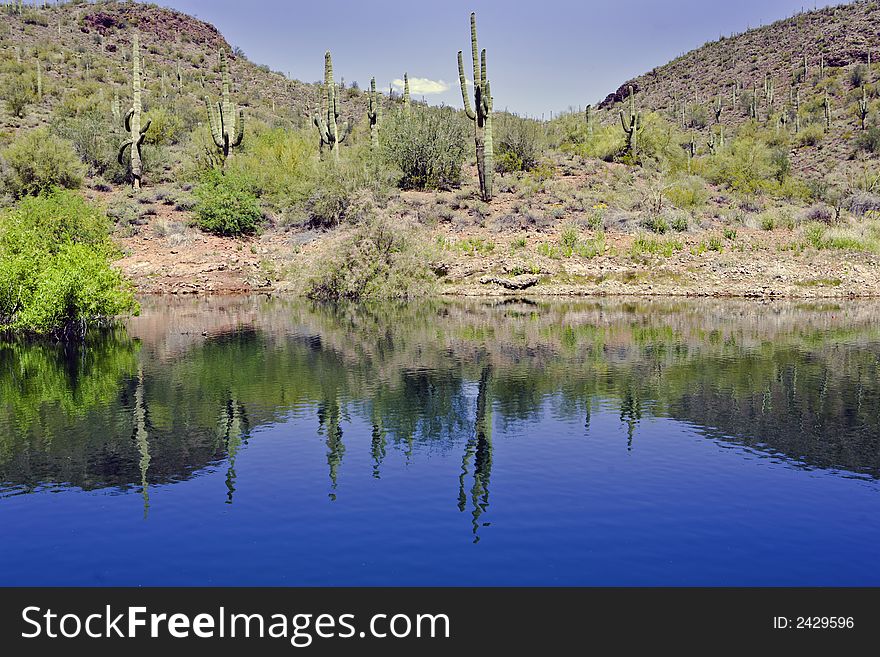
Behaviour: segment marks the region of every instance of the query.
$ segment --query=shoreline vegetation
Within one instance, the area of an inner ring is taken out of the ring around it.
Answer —
[[[136,294],[300,294],[318,301],[401,299],[427,296],[677,296],[766,298],[880,298],[880,53],[865,45],[880,30],[880,11],[874,2],[858,2],[799,14],[764,27],[714,41],[626,83],[600,103],[528,118],[501,109],[503,89],[492,87],[491,46],[501,36],[490,27],[478,37],[476,15],[470,15],[470,46],[456,54],[464,110],[428,104],[411,96],[405,61],[400,84],[384,93],[374,77],[363,88],[335,73],[330,51],[323,54],[323,81],[309,85],[249,61],[212,26],[168,8],[124,2],[1,5],[5,25],[0,29],[0,331],[69,337],[138,310]],[[450,69],[459,45],[465,45],[467,22],[459,35],[450,34]]]

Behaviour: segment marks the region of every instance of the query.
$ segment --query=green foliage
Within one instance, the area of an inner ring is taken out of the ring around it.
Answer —
[[[53,187],[76,188],[80,186],[83,172],[72,143],[54,135],[44,127],[21,134],[2,154],[7,169],[4,173],[4,187],[15,197],[38,194]]]
[[[158,107],[152,109],[145,114],[145,122],[150,121],[150,127],[145,136],[145,143],[153,145],[168,145],[180,143],[184,135],[184,127],[181,118],[175,113],[164,107]]]
[[[467,127],[460,115],[451,108],[443,108],[415,106],[408,111],[402,110],[392,113],[383,126],[380,137],[381,147],[385,161],[400,171],[399,186],[405,189],[444,189],[459,185],[461,178],[461,168],[466,155]]]
[[[227,176],[215,170],[204,174],[194,192],[197,200],[195,210],[198,226],[204,231],[223,236],[236,236],[244,234],[252,234],[256,229],[262,217],[261,209],[251,181],[241,174],[230,172]]]
[[[765,193],[788,198],[806,198],[809,192],[805,184],[790,178],[791,168],[786,147],[772,147],[762,134],[744,130],[721,152],[710,158],[704,158],[699,171],[713,183],[725,185],[735,191],[747,194]]]
[[[679,240],[660,238],[655,238],[650,236],[640,235],[634,241],[631,247],[630,252],[631,257],[638,259],[647,255],[658,255],[668,258],[678,251],[683,250],[684,246]]]
[[[9,112],[12,116],[20,118],[24,116],[26,108],[35,101],[36,96],[33,76],[26,72],[20,72],[20,73],[9,76],[0,93],[7,106]]]
[[[428,266],[429,256],[424,247],[416,241],[414,235],[385,220],[371,220],[361,224],[353,234],[319,266],[318,270],[307,283],[307,297],[318,300],[358,300],[404,298],[412,298],[428,294],[434,289],[436,278]]]
[[[73,116],[56,116],[52,124],[52,131],[59,136],[70,141],[79,157],[87,166],[92,175],[102,175],[116,166],[116,153],[117,149],[115,132],[115,128],[106,112],[96,109],[92,109]]]
[[[314,157],[317,153],[312,135],[303,131],[255,126],[241,149],[227,165],[230,172],[238,173],[249,178],[255,190],[261,197],[277,205],[288,205],[302,202],[310,196],[316,175]]]
[[[859,134],[857,143],[859,148],[867,152],[876,154],[880,152],[880,127],[876,126],[871,126]]]
[[[57,191],[50,194],[23,199],[17,207],[0,216],[0,329],[39,333],[58,332],[108,320],[118,315],[138,311],[132,292],[118,271],[110,267],[109,258],[113,251],[108,236],[108,225],[106,216],[75,193],[66,191]]]
[[[542,124],[535,120],[523,118],[507,113],[497,113],[493,119],[494,143],[496,162],[496,170],[504,173],[515,171],[529,171],[537,166],[546,149],[546,135]]]
[[[698,176],[689,176],[675,182],[665,189],[663,193],[670,202],[676,207],[682,209],[692,209],[700,207],[704,205],[708,199],[708,193],[706,189],[704,181]]]
[[[817,145],[822,139],[825,133],[823,126],[817,122],[803,127],[797,134],[795,138],[797,145],[801,147]]]

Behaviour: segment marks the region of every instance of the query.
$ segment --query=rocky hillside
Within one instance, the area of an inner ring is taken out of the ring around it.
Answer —
[[[751,118],[750,107],[757,89],[757,119],[777,123],[782,116],[788,130],[795,130],[798,115],[801,130],[813,125],[825,127],[824,97],[828,95],[831,114],[831,126],[818,144],[796,150],[792,159],[797,170],[808,175],[824,175],[833,162],[852,158],[854,138],[861,128],[858,105],[864,86],[870,105],[869,126],[876,123],[880,74],[880,1],[859,0],[848,4],[800,13],[769,25],[711,42],[645,74],[625,82],[598,106],[612,115],[605,120],[616,120],[617,108],[633,88],[638,108],[659,112],[682,127],[695,131],[701,143],[715,124],[724,126],[730,132]],[[717,122],[715,113],[719,97],[723,107]]]
[[[130,53],[133,30],[139,31],[144,66],[145,92],[144,103],[148,107],[171,98],[177,103],[200,108],[206,94],[216,95],[219,91],[218,54],[222,48],[230,53],[230,66],[237,102],[247,108],[251,117],[268,122],[291,122],[300,126],[319,98],[316,85],[288,79],[282,74],[250,62],[241,51],[232,48],[215,27],[183,13],[149,4],[126,2],[67,2],[38,8],[25,6],[20,12],[14,4],[3,9],[0,30],[0,78],[22,66],[35,72],[39,61],[46,96],[22,118],[11,116],[5,105],[0,110],[0,130],[8,132],[36,126],[46,121],[58,104],[70,100],[71,91],[88,95],[95,91],[109,102],[117,93],[123,100],[130,95]],[[341,95],[343,116],[360,116],[366,101],[361,91],[350,89]],[[323,74],[323,52],[315,54],[315,80]]]

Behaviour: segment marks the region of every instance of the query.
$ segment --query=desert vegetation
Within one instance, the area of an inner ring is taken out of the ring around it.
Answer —
[[[410,97],[408,74],[401,93],[381,93],[374,77],[364,89],[336,78],[331,51],[323,55],[323,83],[306,84],[250,62],[209,24],[154,5],[114,2],[69,2],[47,5],[4,4],[0,44],[0,234],[6,246],[0,261],[9,274],[0,311],[3,327],[45,331],[95,321],[135,307],[123,271],[141,291],[291,290],[325,300],[417,296],[444,291],[473,293],[534,288],[537,292],[643,292],[765,294],[777,262],[786,264],[778,294],[879,294],[880,239],[880,99],[880,68],[871,41],[880,23],[877,3],[861,2],[796,15],[770,26],[720,39],[622,85],[600,103],[569,109],[544,120],[495,109],[486,51],[478,43],[476,16],[470,16],[472,78],[462,51],[456,53],[464,109],[432,106]],[[106,232],[99,244],[66,229],[23,245],[24,219],[48,207],[76,208],[64,216],[102,218]],[[77,251],[94,296],[51,303],[35,286],[52,278],[81,280],[66,272],[69,249]],[[40,310],[25,305],[38,297],[48,300]],[[450,35],[450,68],[456,56],[455,35]],[[834,285],[807,285],[808,280],[839,281]]]

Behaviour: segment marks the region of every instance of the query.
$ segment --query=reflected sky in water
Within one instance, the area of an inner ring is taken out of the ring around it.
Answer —
[[[0,341],[0,585],[877,585],[876,548],[880,540],[880,347],[880,304],[803,305],[713,301],[434,301],[413,305],[325,307],[300,301],[244,298],[147,301],[142,316],[113,332],[93,335],[82,347]]]

